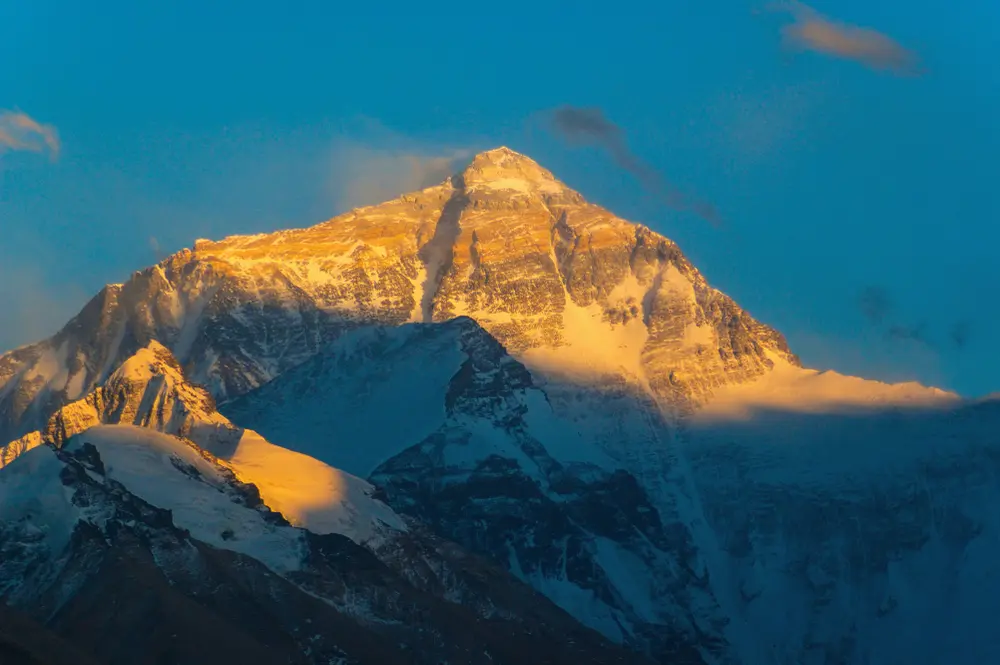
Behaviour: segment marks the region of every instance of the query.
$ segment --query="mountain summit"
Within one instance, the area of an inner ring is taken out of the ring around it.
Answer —
[[[478,153],[460,175],[462,182],[469,187],[481,187],[494,190],[545,192],[551,194],[558,194],[569,190],[553,176],[553,174],[528,157],[505,147],[501,147]]]

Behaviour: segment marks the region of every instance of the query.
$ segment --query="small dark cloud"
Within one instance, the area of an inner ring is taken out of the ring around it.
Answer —
[[[881,328],[885,331],[885,337],[889,342],[918,344],[932,350],[938,350],[939,346],[928,332],[927,322],[921,322],[915,325],[901,322],[894,315],[893,298],[885,288],[872,285],[861,290],[857,299],[857,305],[862,315],[871,326]],[[951,329],[950,338],[955,347],[960,348],[966,344],[968,332],[966,324],[957,324]]]
[[[892,38],[874,29],[843,23],[822,15],[810,6],[793,0],[788,2],[779,2],[772,5],[772,10],[789,13],[795,21],[783,29],[785,44],[791,48],[816,52],[831,56],[855,61],[875,70],[886,71],[899,75],[913,75],[919,73],[919,60],[915,53],[905,48]]]
[[[954,324],[950,332],[950,339],[955,348],[964,349],[968,344],[970,333],[970,325],[966,322],[959,322]]]
[[[888,339],[897,342],[912,342],[933,348],[933,344],[926,335],[926,323],[922,323],[915,325],[894,324],[888,327],[887,334]]]
[[[591,145],[603,148],[612,158],[618,166],[628,171],[649,191],[670,207],[693,212],[715,226],[720,226],[722,221],[717,210],[711,203],[690,199],[652,167],[636,156],[629,148],[622,129],[608,119],[599,108],[585,108],[566,105],[553,110],[550,116],[551,126],[557,136],[570,145],[577,146]]]
[[[879,325],[886,319],[891,312],[893,307],[891,298],[887,290],[878,286],[868,286],[861,291],[858,297],[858,306],[863,316],[873,325]]]

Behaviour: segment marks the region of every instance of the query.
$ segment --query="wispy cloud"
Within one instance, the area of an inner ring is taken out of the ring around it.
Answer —
[[[156,236],[150,236],[148,239],[149,248],[151,249],[155,257],[157,262],[159,262],[165,258],[164,254],[163,249],[159,240]]]
[[[873,328],[883,328],[886,341],[895,344],[916,344],[937,351],[942,350],[946,345],[940,341],[935,341],[934,336],[928,333],[928,325],[925,320],[915,324],[901,322],[896,315],[893,299],[885,288],[878,286],[867,286],[860,291],[857,301],[858,310]],[[962,320],[951,325],[947,334],[947,340],[954,349],[961,350],[968,346],[971,330],[970,322]]]
[[[813,51],[835,57],[856,61],[876,70],[891,72],[900,75],[914,75],[919,73],[919,58],[914,52],[904,47],[894,39],[874,29],[840,22],[825,16],[806,4],[794,1],[772,4],[772,10],[790,14],[795,22],[784,27],[783,34],[786,46],[796,49]]]
[[[895,324],[889,326],[886,335],[890,341],[899,342],[910,342],[920,344],[931,348],[935,348],[934,343],[926,336],[926,321],[915,325]]]
[[[955,348],[960,349],[964,349],[968,344],[971,333],[971,327],[969,323],[965,321],[960,321],[953,325],[949,335],[951,341]]]
[[[87,295],[81,287],[68,280],[62,283],[55,281],[33,262],[0,255],[0,311],[4,312],[0,326],[0,354],[24,344],[34,342],[54,333],[86,304]]]
[[[457,171],[462,160],[469,158],[474,153],[471,149],[433,148],[429,147],[400,150],[374,148],[360,144],[339,145],[335,152],[334,195],[340,208],[347,210],[362,206],[377,204],[400,195],[440,183]]]
[[[858,297],[858,306],[863,316],[872,324],[881,324],[892,310],[893,306],[891,298],[886,289],[878,286],[868,286],[861,291]]]
[[[566,105],[553,110],[550,115],[551,127],[558,136],[571,145],[595,145],[604,149],[620,167],[628,171],[648,190],[669,206],[676,209],[689,210],[716,226],[721,225],[721,219],[715,207],[710,203],[690,198],[664,178],[658,171],[635,155],[629,147],[621,128],[608,119],[599,108],[585,108]]]
[[[58,156],[61,146],[57,131],[54,126],[40,123],[23,112],[7,110],[0,110],[0,153],[7,151],[27,151],[40,153],[47,152],[54,158]]]
[[[863,288],[858,295],[857,304],[859,311],[869,324],[874,327],[880,327],[885,326],[885,339],[892,343],[914,343],[934,349],[934,345],[927,335],[927,327],[925,322],[914,325],[900,322],[895,315],[895,307],[893,299],[888,290],[881,286],[871,285]]]

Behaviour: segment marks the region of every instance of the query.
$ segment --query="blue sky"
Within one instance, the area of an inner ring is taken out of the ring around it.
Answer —
[[[1000,79],[999,4],[992,0],[902,2],[898,0],[824,0],[774,11],[767,2],[531,3],[417,5],[390,1],[348,11],[339,3],[197,3],[65,2],[0,0],[0,149],[0,238],[0,349],[49,335],[97,290],[200,238],[309,225],[412,182],[404,157],[433,158],[505,144],[533,157],[585,196],[676,240],[710,280],[761,319],[780,328],[809,365],[880,379],[915,379],[974,395],[1000,390],[1000,355],[992,344],[1000,325],[1000,281],[993,266],[1000,235]],[[619,127],[633,154],[679,188],[716,206],[726,223],[720,228],[664,205],[599,147],[568,146],[550,132],[545,113],[564,104],[598,108]],[[867,320],[857,302],[861,290],[874,287],[887,296],[881,323]],[[58,152],[45,139],[48,128],[58,133]],[[965,332],[963,346],[951,340],[957,325]],[[897,54],[913,59],[902,72]]]

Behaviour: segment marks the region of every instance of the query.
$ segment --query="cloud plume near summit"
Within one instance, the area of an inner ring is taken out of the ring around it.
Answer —
[[[449,149],[432,146],[413,147],[402,150],[380,149],[358,143],[340,145],[336,151],[334,168],[335,196],[340,207],[345,210],[379,203],[402,194],[438,184],[455,173],[462,161],[474,154],[471,149],[457,148]]]
[[[0,110],[0,154],[9,151],[26,151],[39,153],[47,152],[54,158],[58,156],[61,146],[57,131],[54,126],[41,123],[21,111]]]
[[[631,151],[621,129],[606,117],[601,109],[565,105],[552,110],[549,116],[551,127],[557,136],[570,145],[591,145],[600,147],[608,153],[619,167],[629,172],[649,191],[671,208],[691,211],[715,226],[720,226],[722,221],[716,209],[711,203],[691,199],[668,181],[654,168],[642,160]]]
[[[918,73],[919,59],[915,53],[905,48],[892,38],[874,29],[840,22],[823,15],[808,5],[792,0],[771,5],[772,11],[787,13],[793,17],[794,22],[783,29],[784,42],[787,48],[812,51],[830,56],[856,61],[874,70],[886,71],[899,75],[912,75]]]

